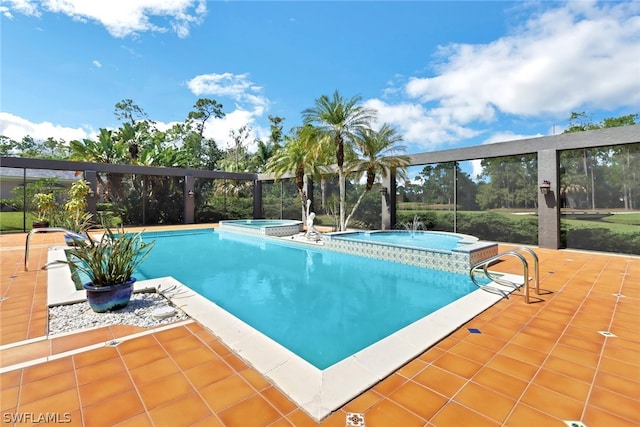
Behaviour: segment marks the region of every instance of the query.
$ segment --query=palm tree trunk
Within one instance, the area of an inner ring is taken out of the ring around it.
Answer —
[[[301,216],[302,222],[306,224],[306,200],[305,193],[301,190],[299,190],[299,194],[301,203]]]
[[[361,194],[352,209],[350,213],[347,217],[345,223],[345,231],[348,224],[349,222],[359,206],[367,193],[369,192],[369,190],[365,188],[365,189]]]
[[[326,210],[326,199],[327,185],[327,181],[326,179],[323,175],[321,178],[321,207],[324,213]]]
[[[338,171],[339,179],[339,211],[340,231],[345,231],[346,229],[345,217],[346,203],[346,179],[343,168],[339,167]]]

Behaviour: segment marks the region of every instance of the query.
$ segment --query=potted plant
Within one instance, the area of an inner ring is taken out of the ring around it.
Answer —
[[[89,184],[86,180],[78,180],[72,184],[69,193],[69,201],[64,206],[64,212],[55,221],[56,226],[64,228],[74,233],[75,237],[68,233],[64,235],[65,240],[69,246],[74,245],[74,237],[78,238],[80,236],[85,237],[89,228],[93,225],[93,217],[91,213],[86,212],[87,202],[87,196],[91,190]]]
[[[68,215],[64,213],[61,213],[55,217],[54,222],[55,226],[63,228],[69,231],[64,233],[64,239],[68,246],[73,246],[76,244],[74,239],[86,239],[88,230],[94,225],[92,213],[84,212],[77,215]]]
[[[136,269],[149,253],[156,242],[144,242],[141,237],[141,233],[125,233],[122,227],[116,235],[109,227],[105,226],[103,235],[97,239],[88,234],[86,239],[74,238],[75,245],[66,251],[69,255],[67,263],[86,275],[90,281],[83,285],[87,295],[87,299],[92,309],[99,313],[122,308],[127,305],[131,297],[136,279],[133,275]]]
[[[34,199],[37,209],[37,220],[32,223],[33,228],[40,228],[49,227],[51,219],[56,207],[55,202],[54,195],[51,193],[38,193],[34,195]]]

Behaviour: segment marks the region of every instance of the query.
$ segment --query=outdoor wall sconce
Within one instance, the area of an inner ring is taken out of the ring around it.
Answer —
[[[193,190],[189,190],[187,194],[189,196],[187,197],[193,198],[195,193],[194,192]]]
[[[542,194],[546,196],[550,191],[551,185],[550,181],[546,180],[543,180],[539,187]]]

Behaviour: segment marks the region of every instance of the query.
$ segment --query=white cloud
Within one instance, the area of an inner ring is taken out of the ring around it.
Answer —
[[[415,142],[420,148],[432,149],[483,133],[472,128],[483,128],[497,120],[500,114],[527,117],[549,117],[566,120],[571,111],[592,110],[609,110],[640,104],[640,2],[610,2],[599,3],[582,1],[566,3],[563,7],[552,9],[547,8],[532,15],[527,22],[510,34],[491,43],[482,45],[454,44],[440,47],[437,56],[439,62],[432,64],[437,73],[432,77],[412,77],[403,87],[408,100],[393,105],[376,99],[367,101],[368,106],[378,109],[381,120],[396,124],[403,131],[406,142]],[[394,94],[397,83],[390,81],[384,95]]]
[[[92,138],[97,133],[89,128],[76,128],[66,127],[47,122],[33,123],[25,119],[6,112],[0,112],[0,134],[17,141],[28,135],[32,137],[36,140],[45,140],[51,137],[55,139],[62,139],[66,141],[76,140],[80,140],[84,138]]]
[[[637,105],[640,101],[639,79],[640,33],[640,3],[598,4],[587,2],[568,2],[565,7],[545,11],[531,18],[518,32],[486,45],[455,44],[440,48],[440,55],[446,58],[438,67],[439,75],[435,77],[411,79],[406,87],[406,94],[425,103],[436,102],[454,119],[463,125],[479,120],[490,121],[496,109],[504,113],[527,116],[538,116],[544,114],[561,114],[566,116],[572,109],[591,105],[606,109],[627,105]]]
[[[414,144],[421,150],[430,150],[441,148],[448,143],[452,143],[462,139],[471,138],[479,134],[479,132],[462,126],[438,109],[430,110],[418,103],[388,104],[378,99],[371,99],[364,102],[364,107],[373,109],[378,112],[378,124],[388,123],[397,127],[405,142],[409,144]]]
[[[540,137],[545,136],[541,134],[528,135],[518,134],[511,131],[501,131],[494,133],[483,141],[482,144],[488,144],[525,139]]]
[[[206,14],[206,0],[200,0],[97,0],[93,1],[81,0],[5,0],[2,12],[6,15],[12,11],[35,16],[40,16],[42,12],[60,13],[82,22],[95,21],[103,25],[113,37],[124,37],[148,31],[157,32],[168,32],[167,26],[181,38],[187,37],[192,26],[201,24]],[[165,24],[158,23],[158,17],[169,21]]]
[[[214,73],[199,75],[188,81],[187,86],[195,96],[227,97],[234,101],[236,109],[221,119],[210,118],[205,129],[205,136],[214,138],[219,146],[225,148],[228,141],[230,141],[229,132],[238,129],[243,126],[249,126],[252,130],[252,138],[264,138],[268,135],[268,131],[256,125],[256,118],[262,117],[269,107],[269,100],[262,95],[262,87],[256,85],[248,79],[249,74],[236,74],[228,73]],[[251,151],[256,147],[252,139]]]
[[[9,19],[13,19],[14,15],[10,12],[12,10],[19,13],[34,16],[41,16],[38,7],[38,2],[30,0],[4,0],[3,3],[5,5],[0,6],[0,11],[3,15]]]
[[[251,127],[254,122],[251,113],[245,110],[236,110],[219,119],[215,118],[209,120],[205,129],[204,137],[213,138],[220,149],[225,149],[230,148],[232,144],[230,134],[231,130],[236,131],[245,125]]]
[[[101,68],[102,66],[102,64],[97,60],[93,60],[92,63],[96,68]]]
[[[10,20],[12,20],[14,17],[8,8],[3,6],[0,6],[0,13],[5,17]]]
[[[245,104],[251,107],[253,114],[258,116],[262,115],[268,107],[269,102],[264,96],[260,95],[263,88],[254,84],[248,79],[248,73],[234,75],[234,74],[227,72],[222,74],[214,73],[198,75],[187,82],[189,89],[197,96],[209,96],[228,97],[232,99],[240,105]]]

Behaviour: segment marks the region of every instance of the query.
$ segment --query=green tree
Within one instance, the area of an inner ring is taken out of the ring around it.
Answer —
[[[305,222],[305,216],[306,196],[304,190],[304,182],[305,170],[310,160],[308,146],[308,140],[300,137],[288,136],[285,140],[284,146],[277,150],[275,154],[271,157],[266,165],[266,170],[273,173],[277,180],[285,173],[293,172],[296,186],[301,204],[301,218]]]
[[[203,137],[206,122],[211,118],[223,118],[226,114],[222,111],[223,105],[212,99],[204,98],[199,98],[193,106],[194,110],[188,113],[188,119],[194,123],[195,123],[196,129],[200,136]]]
[[[87,138],[83,139],[82,141],[74,140],[70,142],[70,148],[72,160],[85,161],[101,163],[124,163],[127,157],[126,154],[127,150],[124,143],[114,138],[113,131],[104,128],[100,128],[97,141]]]
[[[626,207],[633,204],[633,188],[637,188],[636,174],[630,167],[633,163],[634,155],[629,155],[633,150],[626,150],[622,147],[617,148],[612,152],[606,147],[597,147],[593,148],[562,151],[560,156],[562,176],[560,190],[563,206],[571,208],[589,208],[595,210],[597,206],[611,205],[616,200],[607,200],[612,193],[619,194]],[[594,123],[590,115],[584,112],[572,112],[569,121],[569,126],[564,133],[571,133],[637,124],[638,114],[632,114],[615,117],[605,118],[602,122]],[[621,158],[620,154],[624,155],[628,155],[627,159]],[[619,162],[610,161],[620,159]]]
[[[537,158],[534,154],[515,156],[507,156],[483,159],[481,163],[483,170],[481,177],[485,180],[483,184],[479,185],[476,199],[481,209],[504,208],[520,208],[535,207],[537,199]]]
[[[70,141],[70,151],[72,160],[102,163],[127,163],[128,155],[127,145],[122,141],[115,139],[112,131],[101,127],[97,141],[86,138],[81,141],[77,140]],[[122,176],[119,174],[114,174],[108,173],[106,181],[98,174],[98,180],[108,198],[120,199],[122,191]]]
[[[410,183],[405,184],[404,194],[411,201],[416,201],[420,199],[424,203],[446,205],[451,206],[455,199],[457,205],[467,210],[472,210],[478,208],[476,201],[477,193],[477,186],[466,172],[462,171],[459,163],[455,162],[450,162],[446,163],[441,163],[425,166],[415,180],[422,181],[422,185],[418,186]]]
[[[220,119],[226,115],[222,110],[223,106],[214,99],[204,98],[200,98],[195,103],[192,110],[188,114],[184,124],[177,129],[181,130],[180,134],[181,146],[185,153],[185,157],[188,161],[189,167],[213,170],[218,169],[218,163],[223,157],[223,153],[217,145],[216,141],[212,138],[205,138],[204,134],[207,122],[212,118]]]
[[[130,123],[133,127],[137,122],[147,118],[147,114],[145,113],[143,109],[136,104],[130,99],[125,99],[115,104],[115,108],[114,113],[117,119],[121,121]]]
[[[637,197],[640,196],[640,143],[638,144],[630,144],[613,148],[611,155],[611,166],[608,170],[610,175],[610,181],[615,184],[616,192],[622,200],[624,209],[629,210],[637,209]]]
[[[268,118],[271,123],[270,128],[270,138],[269,143],[273,146],[276,151],[283,141],[283,127],[282,123],[285,119],[281,117],[269,115]]]
[[[360,105],[361,97],[355,96],[347,100],[336,90],[331,98],[325,94],[316,99],[314,107],[305,109],[302,113],[304,123],[313,125],[318,133],[318,143],[327,144],[334,146],[339,185],[339,227],[343,232],[346,228],[346,185],[345,162],[345,151],[351,150],[356,138],[356,133],[370,127],[371,122],[375,117],[375,112]]]
[[[48,137],[46,140],[41,143],[41,156],[45,158],[56,159],[65,159],[69,157],[69,148],[64,139],[56,139],[52,137]]]
[[[17,143],[16,150],[19,153],[20,157],[37,158],[39,157],[39,145],[34,138],[29,135],[26,135]]]
[[[263,172],[269,160],[280,146],[274,146],[270,141],[266,143],[258,139],[256,152],[252,155],[251,167],[252,171],[257,172]]]
[[[453,169],[454,163],[439,163],[425,166],[418,176],[423,182],[422,189],[423,203],[434,204],[450,205],[453,201],[454,187],[455,183]]]
[[[17,146],[17,142],[6,136],[2,135],[0,135],[0,156],[10,156],[14,154],[15,148]]]
[[[409,164],[410,160],[408,156],[400,154],[405,151],[405,147],[397,144],[402,141],[402,137],[398,134],[396,129],[385,123],[378,131],[368,128],[358,129],[355,140],[355,150],[358,158],[348,164],[347,169],[348,173],[354,172],[358,174],[362,173],[366,174],[366,183],[362,192],[353,206],[351,211],[345,220],[345,229],[364,198],[373,187],[378,173],[382,178],[387,177],[392,170],[397,170],[400,177],[405,177],[405,169]]]
[[[284,119],[278,116],[269,115],[268,118],[271,123],[269,140],[265,142],[261,140],[257,140],[257,148],[255,153],[253,154],[251,164],[251,170],[255,172],[264,172],[266,165],[270,159],[281,146],[283,139],[283,127],[282,123]]]
[[[247,126],[243,126],[236,130],[231,130],[229,134],[231,140],[231,144],[223,154],[223,158],[220,163],[222,170],[230,172],[248,172],[250,167],[250,155],[248,149],[248,144],[251,137],[251,129]]]
[[[311,125],[306,125],[295,129],[292,135],[286,136],[284,146],[277,150],[267,163],[265,169],[275,175],[277,179],[287,173],[293,173],[295,182],[299,197],[301,210],[301,219],[306,222],[306,207],[308,196],[305,191],[305,178],[308,176],[318,176],[320,172],[319,168],[326,164],[326,155],[317,151],[318,145],[316,141],[316,135],[315,130]]]
[[[572,133],[598,129],[601,127],[593,122],[592,116],[583,111],[581,112],[572,112],[569,119],[568,128],[563,133]]]
[[[247,126],[243,126],[236,130],[231,130],[229,134],[232,143],[230,147],[224,152],[219,164],[222,170],[229,172],[248,172],[251,168],[251,157],[248,150],[248,142],[251,136],[251,129]],[[226,195],[240,196],[246,194],[252,186],[252,182],[244,180],[238,180],[226,179],[224,180],[218,180],[215,185],[216,193]]]
[[[602,123],[602,128],[610,128],[615,127],[632,125],[636,125],[639,115],[637,114],[628,114],[630,115],[618,116],[620,117],[605,118]]]

